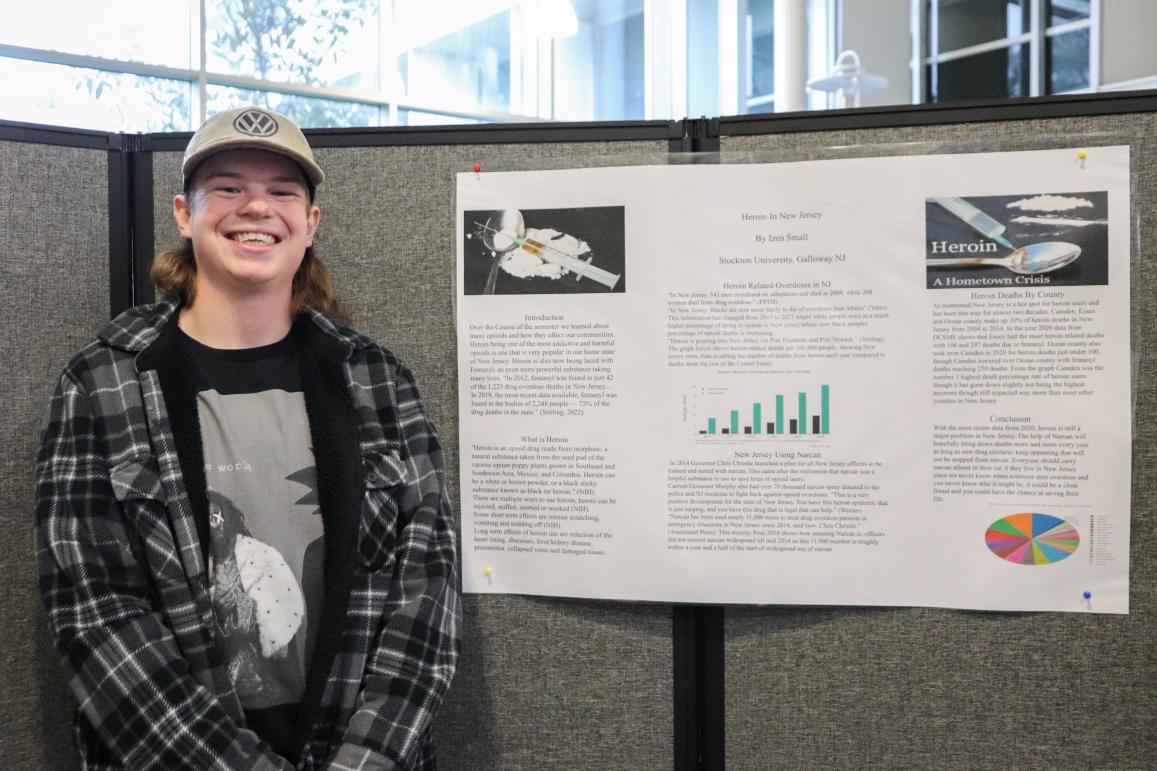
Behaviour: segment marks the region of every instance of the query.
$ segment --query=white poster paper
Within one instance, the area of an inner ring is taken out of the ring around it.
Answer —
[[[458,324],[464,591],[680,602],[939,606],[959,608],[1127,613],[1130,508],[1129,148],[1076,150],[855,159],[773,164],[630,167],[458,175]]]

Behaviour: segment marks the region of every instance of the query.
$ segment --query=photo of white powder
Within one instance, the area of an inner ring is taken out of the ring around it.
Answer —
[[[1008,203],[1007,208],[1013,208],[1025,211],[1048,212],[1065,212],[1080,208],[1094,208],[1094,203],[1086,199],[1068,196],[1052,195],[1045,194]]]
[[[557,279],[569,274],[568,270],[557,264],[548,262],[532,252],[533,246],[528,243],[523,246],[508,253],[504,256],[500,266],[506,273],[519,278],[542,277]],[[576,257],[589,253],[591,249],[587,243],[569,235],[547,228],[527,228],[525,237],[527,241],[545,245],[571,256]]]
[[[1094,225],[1103,225],[1107,224],[1107,220],[1089,220],[1055,217],[1036,217],[1023,215],[1011,219],[1010,222],[1025,224],[1042,225],[1047,225],[1061,227],[1086,227]]]

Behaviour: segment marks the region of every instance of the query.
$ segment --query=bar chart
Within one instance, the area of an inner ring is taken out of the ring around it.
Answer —
[[[743,400],[732,397],[726,388],[704,389],[695,401],[696,432],[703,437],[737,436],[773,438],[797,436],[816,436],[829,435],[831,428],[831,390],[829,385],[823,383],[818,389],[779,393],[769,393],[766,398]],[[720,402],[731,401],[726,409],[719,409]],[[713,408],[716,414],[707,416]]]

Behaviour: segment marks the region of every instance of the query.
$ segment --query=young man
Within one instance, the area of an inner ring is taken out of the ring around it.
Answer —
[[[320,216],[312,195],[324,178],[301,131],[284,117],[255,107],[218,112],[197,131],[184,156],[185,193],[174,200],[174,212],[185,246],[158,258],[153,275],[165,299],[121,314],[67,365],[54,396],[38,462],[38,528],[40,584],[55,642],[74,672],[72,686],[80,702],[75,734],[84,769],[383,771],[432,768],[431,722],[455,670],[461,612],[451,509],[445,492],[442,453],[408,370],[388,351],[352,330],[311,247]]]

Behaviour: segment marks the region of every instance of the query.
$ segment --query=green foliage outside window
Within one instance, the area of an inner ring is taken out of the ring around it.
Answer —
[[[376,0],[211,0],[211,15],[206,41],[212,57],[226,64],[233,73],[257,79],[318,86],[318,70],[341,54],[340,44],[353,30],[362,28]],[[378,107],[334,100],[301,97],[265,91],[210,87],[206,106],[208,114],[240,104],[256,104],[281,113],[303,126],[377,125]],[[113,98],[127,90],[139,91],[152,117],[150,131],[189,131],[191,112],[190,84],[184,81],[143,78],[125,74],[88,70],[76,76],[76,88],[88,91],[95,99]],[[123,114],[128,106],[119,104],[115,109]]]

